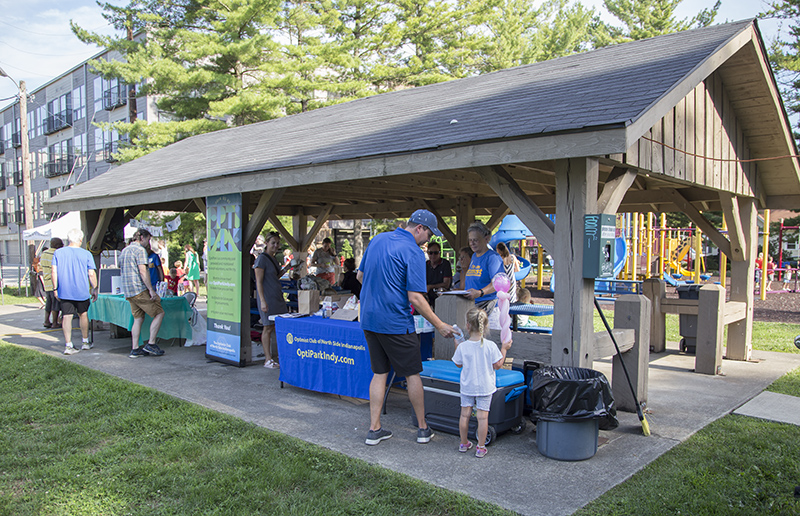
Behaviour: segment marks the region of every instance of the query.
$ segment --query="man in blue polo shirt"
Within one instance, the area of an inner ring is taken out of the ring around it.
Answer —
[[[400,376],[406,377],[408,394],[418,421],[417,443],[428,443],[434,434],[425,421],[424,394],[420,374],[422,367],[419,338],[415,331],[412,308],[435,326],[443,337],[453,336],[453,328],[437,317],[426,300],[426,272],[425,257],[420,247],[434,235],[441,236],[435,215],[426,210],[417,210],[410,218],[405,228],[398,228],[394,231],[380,234],[373,238],[365,252],[359,268],[358,278],[362,281],[360,321],[368,346],[373,374],[370,386],[370,427],[366,440],[366,445],[375,445],[392,436],[392,432],[381,428],[380,416],[390,367]]]

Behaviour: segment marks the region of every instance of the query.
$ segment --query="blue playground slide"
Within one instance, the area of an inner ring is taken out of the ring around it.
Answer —
[[[525,240],[533,235],[523,223],[519,219],[516,215],[507,215],[502,221],[497,231],[492,237],[490,241],[490,246],[494,249],[499,242],[506,243],[512,241]],[[519,281],[527,277],[530,272],[531,266],[531,262],[517,255],[517,259],[520,263],[520,270],[515,273],[515,279]]]
[[[615,237],[615,244],[614,265],[613,270],[614,278],[616,278],[624,268],[627,260],[627,243],[625,237]],[[606,291],[611,291],[611,285],[609,281],[600,280],[596,280],[595,285],[595,290]],[[554,273],[550,280],[550,290],[554,292]]]

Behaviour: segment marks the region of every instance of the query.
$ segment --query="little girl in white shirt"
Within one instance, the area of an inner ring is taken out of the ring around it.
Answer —
[[[456,342],[456,349],[452,361],[462,369],[460,377],[461,410],[459,424],[460,439],[459,452],[465,453],[471,449],[473,445],[468,439],[469,420],[471,416],[473,407],[476,407],[476,415],[478,420],[476,457],[484,457],[487,452],[485,445],[488,428],[488,416],[491,405],[492,395],[496,390],[495,371],[501,368],[512,342],[503,343],[501,351],[493,341],[483,338],[484,332],[488,325],[488,317],[484,311],[475,307],[466,314],[466,324],[469,340],[460,343]]]

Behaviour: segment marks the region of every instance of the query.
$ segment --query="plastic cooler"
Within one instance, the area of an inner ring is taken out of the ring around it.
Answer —
[[[452,361],[444,360],[423,361],[423,371],[421,375],[424,391],[427,424],[434,429],[457,435],[459,434],[460,404],[460,369]],[[497,390],[493,395],[488,422],[487,445],[494,441],[496,436],[510,430],[515,434],[524,431],[523,406],[527,388],[522,372],[501,369],[496,371],[496,382]],[[473,416],[470,420],[468,436],[476,440],[477,419]]]

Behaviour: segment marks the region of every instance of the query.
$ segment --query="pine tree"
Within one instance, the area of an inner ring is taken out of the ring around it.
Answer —
[[[772,2],[770,10],[759,16],[771,16],[786,20],[788,25],[788,32],[786,36],[777,38],[772,44],[770,50],[770,59],[775,70],[780,83],[783,97],[789,110],[794,113],[800,113],[800,60],[800,0],[782,0]],[[795,140],[800,140],[800,134],[794,133]]]
[[[600,24],[604,30],[599,31],[595,42],[597,46],[602,46],[653,37],[659,35],[682,31],[694,27],[705,27],[712,23],[721,4],[718,0],[713,8],[701,10],[698,14],[689,19],[679,20],[675,19],[675,10],[683,0],[604,0],[605,7],[615,17],[622,22],[623,26],[619,27],[606,24]]]

